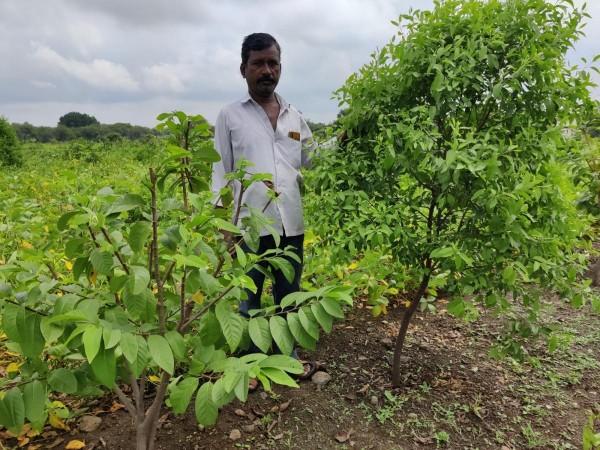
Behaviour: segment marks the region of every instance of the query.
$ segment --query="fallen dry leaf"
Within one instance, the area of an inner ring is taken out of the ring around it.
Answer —
[[[69,427],[67,426],[63,420],[56,415],[50,412],[49,417],[49,423],[53,428],[60,429],[67,431],[69,431]]]
[[[279,405],[279,411],[282,412],[283,412],[288,409],[289,406],[291,402],[291,399],[289,399],[289,400]]]
[[[117,402],[113,402],[112,406],[110,408],[110,412],[114,412],[113,413],[121,409],[124,409],[125,407],[126,406],[122,404]]]
[[[67,444],[65,448],[67,450],[77,450],[85,448],[86,445],[84,441],[76,440],[72,440],[67,443]]]
[[[51,449],[61,444],[65,440],[62,438],[56,438],[52,443],[47,445],[46,447]]]
[[[284,435],[283,433],[280,433],[272,437],[272,439],[277,440],[278,440],[282,439]]]

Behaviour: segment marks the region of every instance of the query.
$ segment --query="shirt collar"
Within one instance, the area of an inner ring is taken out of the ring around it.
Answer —
[[[282,112],[288,109],[289,105],[276,91],[275,95],[280,105],[281,109]],[[252,98],[248,92],[245,96],[241,101],[242,104],[249,102],[251,102],[257,105],[259,104],[253,99]]]

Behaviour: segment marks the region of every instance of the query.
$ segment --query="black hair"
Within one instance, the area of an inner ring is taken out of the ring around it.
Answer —
[[[267,33],[254,33],[245,37],[242,44],[241,54],[242,64],[246,64],[249,58],[251,51],[259,51],[264,50],[274,45],[277,49],[281,56],[281,49],[279,44],[273,36]]]

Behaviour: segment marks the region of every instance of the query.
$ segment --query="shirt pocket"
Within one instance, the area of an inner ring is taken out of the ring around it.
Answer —
[[[302,147],[300,139],[300,129],[287,128],[282,131],[283,136],[280,137],[280,154],[294,169],[299,170],[301,165],[301,153]]]

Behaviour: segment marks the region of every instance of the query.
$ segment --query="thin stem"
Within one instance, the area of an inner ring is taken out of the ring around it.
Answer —
[[[179,332],[185,332],[190,325],[196,320],[200,317],[215,304],[220,300],[228,293],[232,290],[234,286],[230,286],[218,296],[214,299],[209,302],[192,316],[178,327]]]
[[[117,249],[114,249],[114,254],[117,258],[126,274],[129,275],[130,273],[129,269],[125,263],[120,253]],[[102,233],[107,242],[113,247],[113,243],[109,235],[107,230],[103,227],[102,226],[101,231]]]
[[[125,406],[128,411],[132,417],[134,421],[136,420],[137,416],[137,412],[136,408],[131,401],[124,393],[119,387],[118,385],[115,385],[114,390],[116,393],[119,399]]]
[[[164,297],[163,284],[159,269],[158,235],[158,222],[157,199],[157,177],[154,169],[150,167],[149,172],[151,187],[151,202],[152,224],[152,255],[153,259],[152,263],[153,267],[153,276],[157,286],[157,306],[159,321],[159,328],[162,335],[166,330],[166,309]]]

